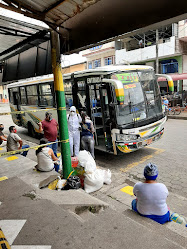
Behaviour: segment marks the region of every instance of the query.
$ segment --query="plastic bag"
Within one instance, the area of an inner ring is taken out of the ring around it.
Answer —
[[[78,159],[79,163],[80,166],[84,167],[85,172],[87,173],[91,173],[95,171],[96,169],[96,165],[95,161],[90,153],[91,152],[89,152],[85,150],[81,151],[80,151],[78,155]]]
[[[63,189],[63,190],[76,189],[80,188],[81,186],[80,178],[77,176],[73,176],[71,175],[67,180],[66,184]]]
[[[56,187],[59,191],[60,190],[66,185],[67,180],[65,179],[61,179],[60,175],[59,177],[58,175],[58,181],[56,185]]]

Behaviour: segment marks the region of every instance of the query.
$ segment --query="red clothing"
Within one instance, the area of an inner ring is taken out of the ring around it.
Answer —
[[[42,127],[44,132],[44,136],[48,141],[52,142],[56,141],[57,137],[57,132],[58,134],[57,128],[58,124],[56,120],[54,119],[50,120],[52,121],[48,121],[44,120],[40,123],[42,123]]]

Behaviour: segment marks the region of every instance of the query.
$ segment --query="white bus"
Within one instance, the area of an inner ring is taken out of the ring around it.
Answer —
[[[80,114],[82,110],[87,113],[93,122],[95,129],[94,140],[95,138],[95,148],[112,153],[116,155],[123,153],[127,153],[135,151],[159,139],[162,135],[164,131],[164,124],[166,119],[162,111],[161,97],[155,73],[153,68],[149,66],[127,65],[111,66],[81,71],[63,75],[67,112],[72,105],[75,105]],[[26,112],[23,114],[13,114],[12,117],[15,124],[28,128],[29,133],[33,136],[38,132],[38,122],[44,119],[46,108],[56,108],[55,94],[53,83],[53,75],[46,76],[32,78],[15,82],[8,85],[10,106],[12,111],[22,110],[25,111],[39,109],[44,111],[32,112]],[[57,115],[56,110],[51,110],[55,119],[57,119]]]

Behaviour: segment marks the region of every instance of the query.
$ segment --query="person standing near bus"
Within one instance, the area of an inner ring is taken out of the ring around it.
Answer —
[[[67,115],[68,128],[69,136],[70,150],[72,158],[74,154],[76,158],[77,157],[80,149],[80,130],[81,126],[80,124],[82,121],[82,119],[80,115],[78,114],[76,114],[76,108],[75,106],[71,106],[70,110],[70,114]],[[73,148],[74,146],[74,150],[73,152]]]
[[[42,122],[38,123],[39,127],[39,132],[42,133],[40,132],[44,131],[44,136],[48,141],[49,143],[53,142],[57,142],[49,145],[49,146],[53,151],[55,156],[57,157],[57,151],[58,145],[57,141],[58,129],[58,124],[56,120],[52,118],[52,113],[46,112],[45,114],[45,118]]]
[[[89,151],[94,159],[95,159],[94,152],[94,139],[93,134],[95,130],[94,129],[93,123],[87,115],[86,113],[82,113],[82,125],[81,140],[81,144],[83,149]]]

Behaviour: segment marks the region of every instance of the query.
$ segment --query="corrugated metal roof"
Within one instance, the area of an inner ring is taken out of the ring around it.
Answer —
[[[187,5],[185,1],[181,0],[176,1],[166,0],[152,0],[154,1],[146,0],[143,1],[137,0],[60,0],[4,0],[6,5],[0,3],[0,7],[15,11],[44,22],[49,25],[53,29],[60,28],[59,31],[62,35],[61,39],[66,43],[65,49],[61,49],[63,53],[74,52],[84,48],[87,46],[92,46],[98,42],[119,36],[134,30],[145,28],[147,26],[152,25],[158,22],[164,22],[159,25],[164,25],[165,20],[171,19],[169,23],[187,18]],[[147,28],[154,28],[157,26],[151,26]]]
[[[0,59],[2,53],[7,50],[14,45],[18,44],[22,42],[31,36],[44,29],[44,28],[39,26],[30,24],[22,21],[17,20],[7,17],[0,15]],[[7,55],[9,53],[6,53],[6,57]]]
[[[42,21],[47,24],[50,28],[55,30],[60,33],[61,47],[61,53],[66,54],[75,52],[114,40],[145,32],[150,29],[154,29],[180,20],[187,19],[187,3],[183,0],[174,1],[168,0],[115,0],[27,0],[4,0],[0,2],[0,7],[19,13],[31,18]],[[10,26],[0,19],[0,24],[5,25],[7,32],[7,37],[0,29],[0,61],[11,58],[6,64],[11,65],[10,70],[11,74],[7,69],[7,75],[13,75],[13,71],[18,78],[26,77],[20,68],[20,74],[15,70],[18,59],[14,56],[23,51],[39,44],[49,38],[47,31],[39,28],[25,26],[17,21],[11,25],[15,31],[18,27],[24,33],[16,33],[17,37],[12,37],[8,36],[8,31],[10,34]],[[42,58],[46,57],[43,53],[44,49],[40,47],[39,55],[44,55],[35,61],[38,51],[32,52],[35,50],[30,48],[30,54],[25,52],[22,58],[27,59],[28,63],[32,59],[33,63],[33,71],[37,75],[46,72],[50,72],[48,65],[49,59],[46,59],[42,70],[40,70]],[[44,51],[50,51],[49,47],[46,43]],[[28,32],[29,38],[26,38]],[[13,80],[8,78],[5,80]],[[23,59],[22,64],[25,64]]]

